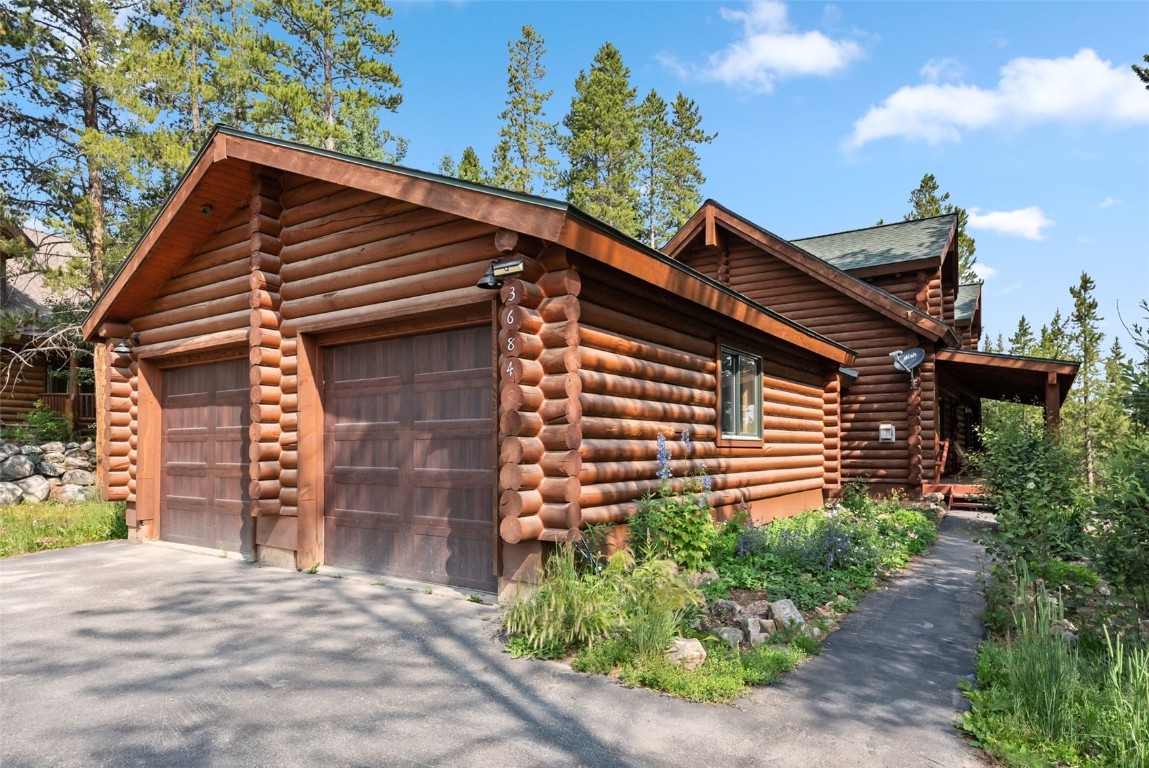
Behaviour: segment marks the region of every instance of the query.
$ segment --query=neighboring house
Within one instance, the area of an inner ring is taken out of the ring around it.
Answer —
[[[841,405],[841,480],[864,481],[879,489],[903,489],[915,494],[952,485],[944,482],[961,469],[960,457],[974,447],[975,429],[981,419],[980,399],[1014,400],[1043,406],[1048,422],[1055,424],[1078,367],[1076,363],[976,352],[981,330],[981,284],[958,285],[957,216],[948,215],[790,241],[777,236],[712,201],[707,201],[678,235],[664,248],[664,252],[736,291],[854,350],[858,354],[851,371],[844,372]],[[894,368],[891,353],[920,347],[925,355],[913,378]]]
[[[75,254],[74,248],[65,240],[32,228],[0,227],[5,240],[19,240],[35,254],[31,259],[0,252],[0,312],[17,318],[19,326],[0,343],[0,426],[10,426],[22,423],[25,415],[40,401],[48,408],[69,418],[75,430],[93,429],[95,421],[95,399],[91,376],[78,376],[79,368],[92,365],[90,355],[72,355],[62,351],[42,351],[39,343],[52,326],[52,296],[43,279],[43,269],[59,267]]]
[[[854,364],[853,352],[564,204],[217,127],[170,200],[84,323],[86,337],[109,348],[104,494],[127,502],[132,535],[237,552],[271,563],[306,569],[317,562],[473,588],[494,589],[534,575],[547,546],[575,536],[582,525],[627,520],[642,495],[658,490],[656,438],[669,435],[676,476],[705,465],[713,481],[711,500],[722,515],[744,507],[759,521],[821,505],[825,487],[839,484],[837,442],[839,368]],[[492,262],[519,261],[524,268],[495,291],[478,288]]]

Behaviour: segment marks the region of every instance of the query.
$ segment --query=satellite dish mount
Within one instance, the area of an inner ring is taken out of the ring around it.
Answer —
[[[925,353],[923,349],[919,348],[912,348],[902,351],[900,350],[889,353],[893,360],[893,364],[896,369],[908,373],[910,377],[910,385],[912,389],[918,387],[919,382],[914,372],[917,367],[924,361]]]

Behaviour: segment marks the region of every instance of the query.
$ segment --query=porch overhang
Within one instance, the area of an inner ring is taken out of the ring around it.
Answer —
[[[935,358],[939,376],[957,383],[978,398],[1011,401],[1043,406],[1047,420],[1053,427],[1058,423],[1060,408],[1066,398],[1079,368],[1079,363],[1038,358],[950,349],[938,350]]]

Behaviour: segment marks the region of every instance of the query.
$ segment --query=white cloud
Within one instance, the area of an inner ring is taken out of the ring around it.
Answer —
[[[722,50],[711,55],[705,65],[685,65],[668,56],[660,57],[662,62],[682,76],[692,76],[703,80],[718,81],[730,86],[747,87],[763,93],[771,93],[778,78],[833,75],[864,55],[861,45],[851,40],[831,38],[819,31],[798,31],[789,23],[785,4],[776,0],[755,0],[743,10],[721,9],[722,19],[742,25],[741,37]]]
[[[1149,102],[1136,78],[1130,78],[1126,67],[1101,60],[1093,50],[1083,48],[1074,57],[1054,59],[1017,58],[1001,68],[999,82],[991,89],[961,83],[943,84],[932,82],[900,88],[856,122],[847,146],[855,148],[881,138],[900,137],[936,143],[943,141],[959,142],[966,131],[998,125],[1016,128],[1051,122],[1099,122],[1119,125],[1149,123]],[[928,62],[921,72],[927,78],[934,70]]]
[[[996,276],[999,273],[997,269],[977,261],[972,268],[979,279],[984,282]]]
[[[981,229],[993,231],[999,234],[1017,236],[1032,240],[1044,240],[1046,235],[1041,231],[1055,223],[1048,219],[1040,208],[1035,205],[1026,208],[1009,211],[988,212],[984,214],[979,213],[977,208],[968,208],[968,226],[973,229]]]
[[[1106,196],[1098,205],[1099,208],[1106,208],[1114,206],[1120,204],[1122,201],[1119,199],[1112,196]]]
[[[965,72],[965,68],[957,59],[948,58],[931,59],[923,65],[919,73],[923,78],[932,83],[943,81],[949,81],[960,80]]]

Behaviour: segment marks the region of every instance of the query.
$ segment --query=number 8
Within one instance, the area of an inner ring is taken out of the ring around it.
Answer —
[[[515,348],[514,339],[513,337],[508,337],[507,342],[507,351],[514,351]]]

